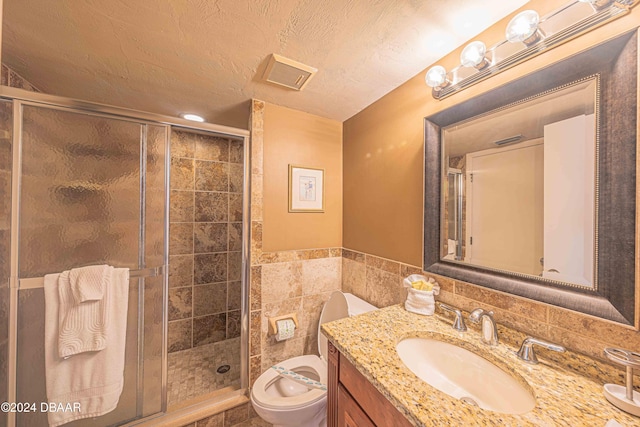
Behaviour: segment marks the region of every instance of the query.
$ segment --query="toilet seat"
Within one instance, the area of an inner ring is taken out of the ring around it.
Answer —
[[[321,331],[322,324],[341,319],[346,318],[350,316],[349,309],[349,303],[345,294],[340,291],[335,291],[324,305],[321,312],[318,327],[317,341],[320,358],[326,362],[328,357],[328,340]]]
[[[267,369],[255,382],[251,392],[253,400],[260,406],[267,408],[283,410],[300,408],[314,403],[322,399],[326,396],[326,390],[312,389],[294,396],[276,396],[267,392],[267,389],[276,381],[291,381],[282,377],[274,369]],[[288,359],[278,364],[289,370],[295,371],[300,368],[307,367],[315,371],[319,377],[319,381],[326,384],[327,380],[327,364],[316,355],[305,355]]]
[[[254,409],[260,417],[271,424],[283,427],[327,427],[326,419],[327,391],[315,388],[310,389],[305,385],[279,375],[274,369],[269,368],[257,378],[251,390],[251,401]],[[278,364],[288,371],[293,371],[327,385],[328,369],[327,365],[328,339],[320,332],[321,324],[377,309],[354,295],[335,290],[323,307],[318,324],[318,349],[321,356],[307,355],[290,358]]]

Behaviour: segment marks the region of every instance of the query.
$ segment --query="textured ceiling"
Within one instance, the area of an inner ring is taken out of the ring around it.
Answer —
[[[248,100],[254,98],[342,121],[357,113],[493,23],[524,4],[527,0],[359,0],[55,0],[4,0],[2,60],[36,86],[48,93],[175,116],[187,111],[200,114],[210,122],[246,128],[248,119]],[[318,73],[301,93],[260,81],[270,53],[277,53],[318,68]]]

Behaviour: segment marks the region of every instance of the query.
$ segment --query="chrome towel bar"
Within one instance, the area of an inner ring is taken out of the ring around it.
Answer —
[[[129,273],[130,279],[138,278],[155,277],[159,276],[163,274],[165,270],[165,266],[160,266],[156,267],[140,269],[131,269]],[[18,283],[18,289],[24,290],[27,289],[34,289],[43,288],[44,284],[44,277],[36,277],[32,278],[26,278],[10,281],[13,283]]]

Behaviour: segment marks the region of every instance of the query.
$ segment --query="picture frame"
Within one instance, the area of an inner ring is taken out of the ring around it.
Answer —
[[[324,212],[324,169],[307,167],[289,164],[289,212]]]

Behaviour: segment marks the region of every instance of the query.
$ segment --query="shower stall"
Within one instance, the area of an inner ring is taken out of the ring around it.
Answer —
[[[0,426],[47,426],[47,414],[39,409],[47,400],[44,344],[45,308],[42,276],[88,265],[105,264],[130,269],[125,352],[124,387],[116,409],[99,417],[72,421],[69,426],[111,426],[136,423],[228,393],[240,393],[248,384],[248,254],[249,246],[248,131],[194,122],[3,87],[0,91],[0,371],[0,402],[35,403],[38,411],[11,411],[0,413]]]

